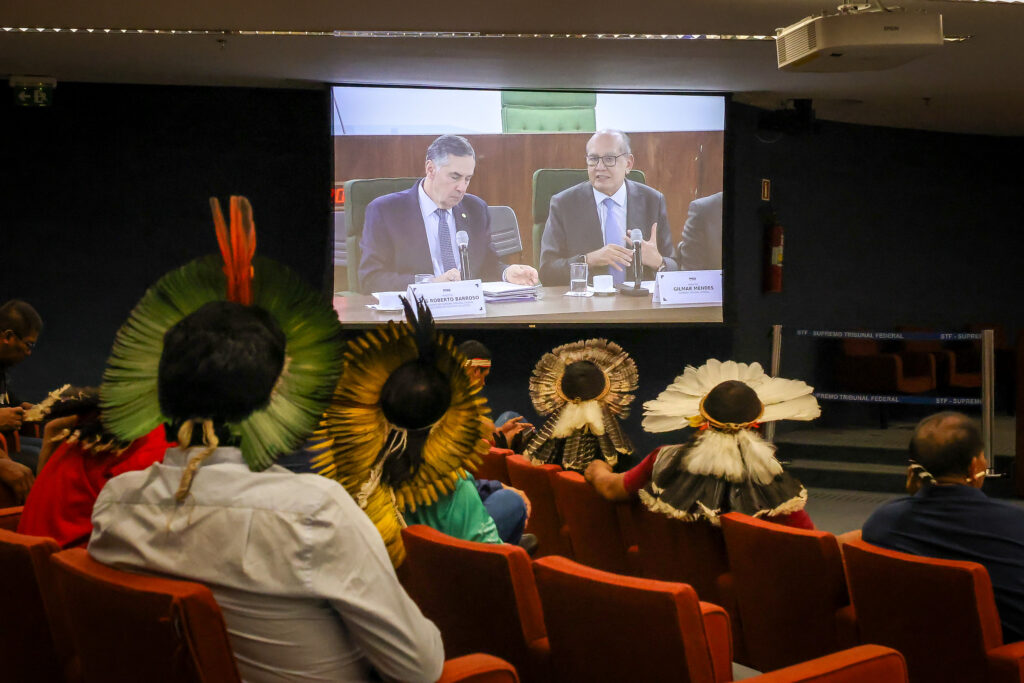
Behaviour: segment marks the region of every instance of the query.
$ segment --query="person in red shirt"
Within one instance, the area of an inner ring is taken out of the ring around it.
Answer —
[[[606,462],[591,462],[584,476],[604,498],[617,501],[627,500],[636,494],[648,509],[685,521],[707,520],[716,524],[720,514],[734,511],[799,528],[815,528],[804,508],[808,494],[800,482],[786,472],[774,456],[775,446],[763,440],[755,430],[764,422],[782,419],[810,420],[821,414],[811,386],[801,381],[768,377],[757,363],[750,365],[712,359],[698,369],[690,366],[656,399],[645,404],[644,429],[654,433],[693,427],[698,429],[686,443],[660,447],[626,473],[616,474]]]
[[[51,418],[45,427],[37,477],[26,501],[18,526],[18,533],[54,538],[62,548],[86,546],[92,532],[91,516],[96,499],[108,480],[124,472],[145,469],[155,462],[162,462],[168,445],[162,425],[144,436],[128,444],[120,443],[103,431],[99,420],[98,393],[94,388],[67,390],[66,398],[54,404],[49,414]]]

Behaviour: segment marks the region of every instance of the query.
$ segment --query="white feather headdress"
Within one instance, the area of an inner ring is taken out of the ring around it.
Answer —
[[[710,359],[698,368],[689,365],[656,399],[645,402],[643,428],[649,432],[667,432],[690,426],[698,426],[706,421],[700,410],[702,400],[718,384],[731,380],[741,381],[754,390],[764,407],[763,413],[757,421],[761,423],[783,419],[798,420],[812,420],[819,416],[821,411],[811,386],[802,381],[767,376],[759,363],[748,364]]]

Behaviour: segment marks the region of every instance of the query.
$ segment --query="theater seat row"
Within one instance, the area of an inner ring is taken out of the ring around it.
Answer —
[[[0,680],[24,682],[58,682],[109,683],[118,681],[230,683],[241,679],[232,653],[221,611],[208,587],[192,582],[135,574],[114,569],[92,560],[84,549],[60,551],[53,539],[27,536],[0,528],[0,571],[6,587],[3,613],[0,619]],[[441,682],[514,683],[520,679],[512,665],[490,654],[471,653],[446,660]],[[21,508],[0,511],[0,522],[16,521]]]
[[[401,575],[409,593],[441,630],[449,655],[482,650],[514,663],[524,681],[590,682],[644,680],[720,683],[732,680],[730,618],[721,607],[699,601],[692,587],[684,584],[623,576],[583,566],[566,558],[554,556],[532,561],[519,546],[479,544],[452,538],[423,525],[402,530],[408,556]],[[750,679],[758,683],[790,681],[906,681],[904,659],[891,649],[868,644]]]

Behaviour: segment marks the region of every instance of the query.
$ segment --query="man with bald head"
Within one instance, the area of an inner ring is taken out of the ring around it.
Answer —
[[[894,500],[877,509],[864,524],[862,535],[864,541],[893,550],[928,557],[976,562],[985,566],[990,576],[1003,630],[1003,641],[1009,643],[1024,639],[1024,510],[1008,503],[990,499],[980,490],[988,466],[979,429],[971,419],[961,413],[943,412],[927,418],[918,425],[910,444],[911,482],[920,482],[920,488],[911,497]]]
[[[564,285],[569,283],[569,264],[575,262],[588,263],[588,275],[611,274],[615,282],[633,281],[629,274],[633,256],[633,245],[628,236],[633,228],[641,229],[643,236],[641,255],[645,279],[652,279],[659,270],[677,270],[664,196],[654,189],[626,178],[634,163],[629,137],[622,131],[608,129],[596,132],[587,143],[585,158],[589,179],[553,196],[541,243],[540,278],[545,285]]]

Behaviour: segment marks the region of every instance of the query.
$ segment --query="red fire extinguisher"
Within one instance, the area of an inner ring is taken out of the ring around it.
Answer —
[[[765,206],[762,215],[765,250],[763,288],[763,292],[782,292],[784,237],[784,229],[779,223],[774,213],[769,206]]]

